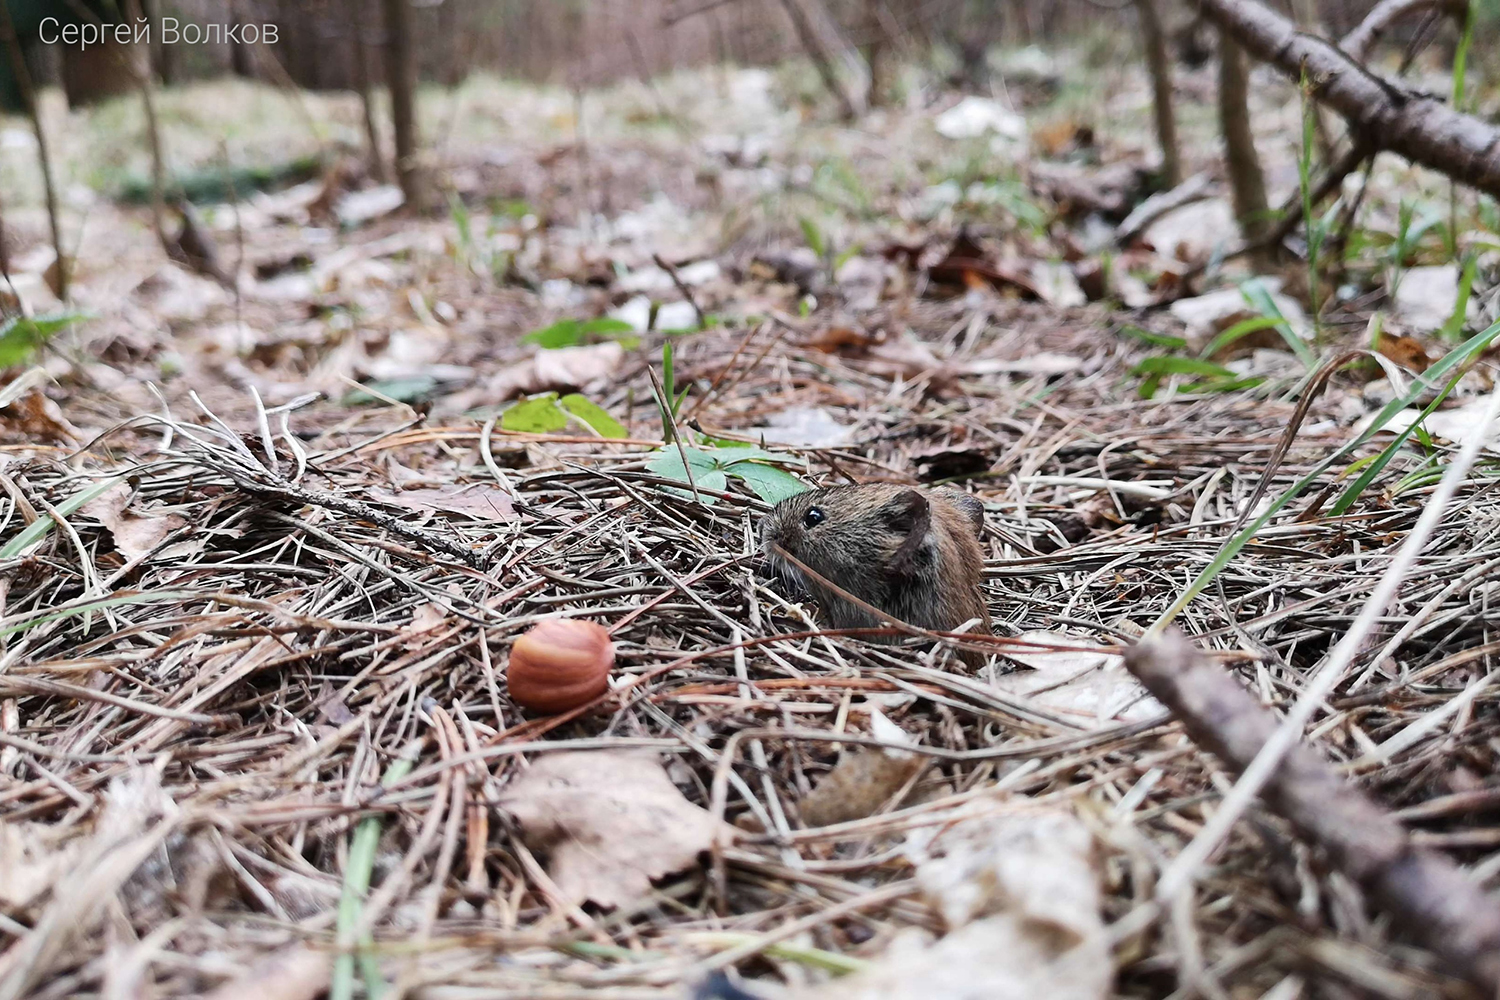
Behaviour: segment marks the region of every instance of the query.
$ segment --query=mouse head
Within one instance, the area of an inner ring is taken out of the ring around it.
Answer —
[[[776,545],[821,575],[857,593],[869,589],[862,582],[918,577],[931,567],[936,554],[933,533],[934,503],[950,503],[967,517],[977,533],[982,524],[983,506],[976,498],[946,489],[929,493],[893,484],[866,484],[809,490],[780,502],[763,521],[761,531],[762,549],[771,566],[787,581],[807,588],[804,574],[775,551]]]

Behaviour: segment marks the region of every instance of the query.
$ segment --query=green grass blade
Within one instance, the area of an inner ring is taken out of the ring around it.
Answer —
[[[1419,418],[1396,435],[1395,439],[1372,460],[1365,464],[1359,477],[1341,495],[1329,511],[1329,517],[1335,517],[1344,514],[1375,478],[1397,454],[1411,435],[1421,427],[1423,422],[1449,394],[1462,375],[1457,372],[1428,406],[1424,408]]]
[[[361,820],[351,838],[337,920],[337,940],[341,949],[335,959],[329,994],[330,1000],[352,1000],[356,957],[365,976],[367,994],[373,998],[383,992],[384,985],[370,949],[371,938],[362,934],[355,950],[356,931],[370,883],[382,825],[381,816],[375,815]],[[413,769],[422,741],[414,741],[388,768],[380,784],[386,788],[401,780]]]
[[[1199,358],[1205,360],[1249,334],[1265,329],[1277,327],[1283,320],[1277,317],[1267,316],[1258,316],[1243,320],[1231,326],[1212,339],[1199,354]]]
[[[73,616],[83,615],[118,606],[135,604],[203,599],[213,596],[201,592],[185,591],[159,591],[118,593],[107,597],[96,598],[59,608],[43,609],[10,619],[0,619],[0,638]]]
[[[1477,269],[1477,255],[1470,253],[1466,257],[1462,268],[1459,287],[1454,310],[1438,334],[1440,340],[1451,341],[1459,339],[1468,315],[1468,308],[1472,295]]]
[[[1429,369],[1425,379],[1415,381],[1405,394],[1387,404],[1365,430],[1354,436],[1278,497],[1252,522],[1227,541],[1213,559],[1194,579],[1179,598],[1151,627],[1148,634],[1159,634],[1189,605],[1271,519],[1337,462],[1378,433],[1397,413],[1411,405],[1435,380],[1443,378],[1484,349],[1500,335],[1500,321],[1455,348]]]
[[[1133,374],[1180,374],[1201,375],[1222,378],[1231,378],[1237,375],[1233,371],[1215,363],[1198,359],[1169,356],[1157,356],[1144,359],[1133,368]]]
[[[1273,320],[1272,325],[1302,363],[1307,371],[1311,371],[1317,367],[1318,361],[1312,350],[1299,334],[1293,329],[1275,302],[1269,291],[1261,281],[1253,279],[1241,284],[1241,291],[1248,303],[1264,316]]]
[[[0,547],[0,559],[18,558],[43,539],[56,525],[50,516],[41,516],[9,542]],[[57,505],[55,509],[59,516],[66,518],[123,481],[123,477],[111,477],[86,487]]]

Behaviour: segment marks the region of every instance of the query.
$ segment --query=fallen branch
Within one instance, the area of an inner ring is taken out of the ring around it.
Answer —
[[[1304,837],[1323,848],[1340,871],[1357,882],[1382,906],[1395,915],[1414,937],[1452,964],[1454,971],[1494,994],[1500,990],[1500,901],[1488,894],[1443,855],[1414,846],[1401,825],[1361,791],[1345,782],[1328,762],[1308,745],[1293,745],[1262,791],[1268,805],[1295,825]],[[1131,648],[1125,653],[1125,666],[1183,723],[1192,739],[1237,773],[1248,767],[1281,724],[1232,676],[1210,662],[1182,635],[1174,631]]]
[[[1500,129],[1476,117],[1459,113],[1437,98],[1411,92],[1367,70],[1346,52],[1327,41],[1298,31],[1296,24],[1252,0],[1196,0],[1197,8],[1254,57],[1270,63],[1295,80],[1306,74],[1312,97],[1346,117],[1355,132],[1366,137],[1381,149],[1388,150],[1500,198]]]

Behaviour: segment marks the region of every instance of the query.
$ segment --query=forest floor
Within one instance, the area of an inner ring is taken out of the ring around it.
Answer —
[[[1414,997],[1470,995],[1272,813],[1256,805],[1198,877],[1192,912],[1173,924],[1111,934],[1209,818],[1232,780],[1123,669],[1118,653],[1198,586],[1175,622],[1271,706],[1288,706],[1356,618],[1462,443],[1484,427],[1500,287],[1500,210],[1386,156],[1330,202],[1322,267],[1239,257],[1214,135],[1212,68],[1178,77],[1188,173],[1205,172],[1199,198],[1139,228],[1120,224],[1152,189],[1149,90],[1141,72],[1107,53],[1025,51],[1008,58],[990,96],[964,97],[908,71],[901,103],[835,125],[807,69],[710,69],[584,95],[482,79],[422,97],[441,209],[413,216],[346,151],[302,183],[254,192],[242,169],[360,147],[357,102],[227,82],[159,93],[171,169],[234,196],[196,209],[216,251],[188,267],[165,258],[140,195],[148,170],[136,101],[69,113],[49,101],[76,287],[66,306],[47,290],[52,256],[24,122],[0,126],[8,278],[8,330],[46,339],[0,391],[0,997],[303,997],[392,986],[425,998],[679,996],[730,968],[759,996],[915,996],[954,975],[975,995],[1077,997],[1231,996]],[[1500,882],[1493,578],[1500,559],[1493,439],[1308,737],[1374,798],[1488,887]],[[985,501],[986,595],[1001,645],[977,672],[938,649],[817,632],[817,612],[766,574],[758,555],[757,520],[789,488],[850,481],[955,484]],[[510,643],[543,616],[605,624],[617,647],[615,690],[584,713],[548,719],[516,708],[504,684]],[[1297,197],[1304,114],[1296,87],[1256,74],[1255,118],[1274,202]],[[1215,563],[1230,537],[1264,514],[1253,543]],[[672,419],[685,446],[664,445],[664,406],[685,391]],[[1350,348],[1309,406],[1314,371]],[[963,899],[998,878],[1009,901]]]

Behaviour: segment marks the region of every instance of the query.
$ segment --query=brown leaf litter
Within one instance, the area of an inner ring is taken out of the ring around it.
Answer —
[[[514,818],[528,847],[548,855],[548,873],[567,903],[576,904],[590,900],[607,909],[630,905],[650,893],[652,880],[697,864],[700,857],[711,848],[719,825],[708,811],[687,801],[652,752],[579,753],[542,754],[501,796],[499,806]]]

